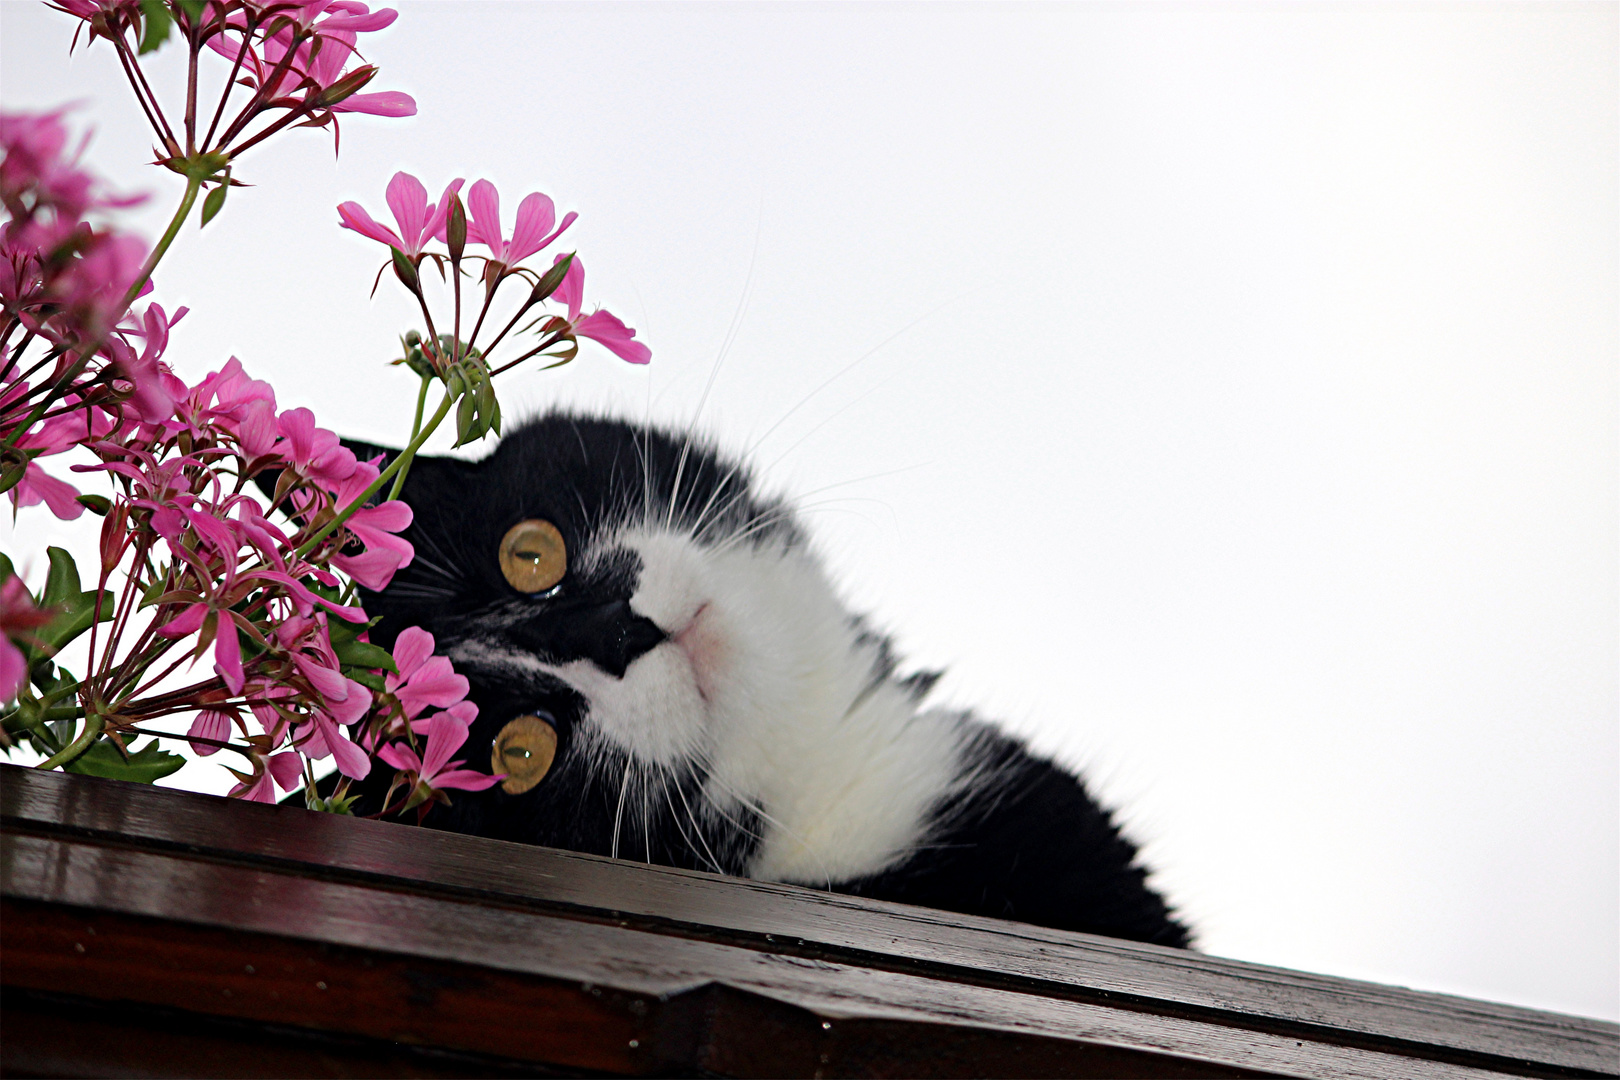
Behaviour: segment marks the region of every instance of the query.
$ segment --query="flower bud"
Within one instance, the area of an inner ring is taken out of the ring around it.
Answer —
[[[317,95],[313,104],[314,108],[324,108],[340,102],[356,93],[372,80],[378,69],[373,65],[366,65],[349,73],[323,90]]]
[[[459,261],[462,257],[466,241],[467,227],[465,210],[457,193],[451,192],[449,196],[450,204],[446,224],[446,233],[447,243],[452,261]]]
[[[538,280],[528,300],[528,304],[532,305],[548,298],[562,284],[575,255],[571,253],[559,261]]]
[[[416,267],[404,253],[396,248],[391,248],[393,263],[396,275],[409,291],[420,297],[420,287]]]

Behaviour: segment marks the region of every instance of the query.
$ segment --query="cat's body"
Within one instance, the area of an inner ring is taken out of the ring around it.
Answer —
[[[402,493],[416,517],[408,533],[417,555],[384,592],[364,596],[367,611],[383,616],[372,637],[387,645],[405,626],[423,626],[469,680],[480,714],[461,753],[472,768],[490,768],[492,742],[516,716],[538,716],[557,731],[555,764],[530,791],[451,792],[452,806],[435,806],[427,825],[498,838],[822,888],[1173,945],[1188,939],[1134,862],[1136,852],[1075,778],[967,713],[923,706],[933,675],[900,675],[889,642],[844,608],[788,506],[753,492],[747,471],[697,442],[616,421],[551,414],[514,431],[481,463],[418,458]],[[566,572],[554,587],[527,593],[508,583],[498,551],[514,525],[536,520],[553,524],[567,549]]]

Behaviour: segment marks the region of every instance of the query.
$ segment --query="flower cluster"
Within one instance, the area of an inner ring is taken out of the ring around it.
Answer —
[[[336,138],[336,113],[366,113],[394,117],[414,115],[415,101],[402,92],[359,93],[378,72],[373,65],[350,66],[358,59],[357,35],[389,27],[398,15],[392,8],[374,12],[356,0],[181,0],[158,4],[148,0],[54,0],[51,6],[82,19],[91,39],[108,40],[131,76],[131,85],[164,152],[159,162],[185,175],[210,179],[226,175],[230,160],[290,125],[332,127]],[[141,73],[138,57],[161,46],[175,30],[189,51],[187,102],[183,118],[172,122]],[[199,53],[206,48],[232,62],[210,114],[199,92]],[[227,120],[228,106],[238,85],[250,91]]]
[[[0,377],[0,490],[8,489],[15,507],[46,503],[59,518],[74,518],[82,512],[76,488],[47,474],[34,459],[60,453],[87,436],[107,436],[129,420],[161,420],[174,406],[164,385],[159,362],[170,326],[184,315],[184,308],[171,317],[156,303],[136,318],[124,318],[149,254],[141,239],[89,221],[87,215],[141,201],[109,196],[92,176],[78,168],[60,112],[41,115],[0,114],[0,197],[8,218],[0,230],[0,301],[5,315],[0,340],[4,364]]]
[[[410,508],[397,498],[414,455],[454,409],[459,443],[501,428],[494,376],[537,354],[570,361],[582,336],[637,364],[651,355],[632,330],[605,310],[583,314],[583,264],[563,254],[542,274],[525,266],[576,221],[538,192],[522,199],[512,233],[505,233],[493,184],[453,182],[434,203],[416,178],[399,173],[386,192],[397,232],[351,202],[339,207],[341,224],[389,246],[395,274],[418,299],[430,334],[407,333],[405,363],[422,379],[416,417],[401,453],[362,461],[304,407],[282,409],[270,384],[251,377],[236,358],[191,384],[165,362],[172,329],[187,312],[132,307],[204,188],[203,224],[222,209],[234,157],[294,121],[323,126],[342,111],[408,116],[415,104],[402,93],[359,94],[376,69],[352,66],[357,35],[390,25],[396,13],[349,0],[63,0],[52,5],[84,20],[92,38],[111,41],[162,145],[160,163],[187,177],[186,192],[164,238],[153,248],[99,220],[139,199],[113,195],[80,167],[61,114],[0,114],[0,303],[0,486],[18,509],[43,503],[57,517],[100,516],[99,564],[87,589],[69,553],[48,548],[49,576],[37,598],[0,554],[0,749],[25,739],[53,766],[149,782],[181,766],[181,757],[126,744],[137,735],[186,739],[202,757],[226,749],[246,760],[232,795],[266,802],[302,786],[311,807],[346,810],[349,781],[367,778],[378,760],[394,770],[384,810],[426,812],[450,790],[480,790],[500,781],[453,758],[478,716],[466,683],[422,629],[404,628],[391,653],[371,643],[358,589],[382,590],[413,558]],[[177,28],[190,50],[186,116],[172,127],[144,78],[139,59]],[[419,270],[429,260],[452,281],[452,335],[437,334]],[[198,57],[211,49],[231,65],[211,121],[198,110]],[[501,285],[516,278],[529,287],[516,312],[484,346],[479,338]],[[467,342],[461,340],[463,278],[476,262],[484,296]],[[70,469],[108,493],[85,493],[39,461],[71,450],[79,460]],[[536,326],[541,339],[493,370],[487,355]],[[83,637],[83,678],[62,668],[63,649]],[[316,796],[316,763],[331,760],[340,782]],[[251,92],[228,122],[226,105],[237,85]],[[435,382],[443,388],[436,412],[423,417],[427,392]],[[151,726],[191,717],[185,735]],[[512,333],[526,314],[550,301],[528,326]]]
[[[385,196],[398,230],[379,224],[365,208],[353,201],[337,206],[341,226],[390,247],[394,274],[418,302],[428,333],[408,335],[401,363],[409,364],[424,380],[439,378],[451,392],[445,404],[458,401],[458,445],[500,428],[499,409],[491,388],[491,378],[535,356],[552,356],[555,367],[576,357],[579,337],[593,339],[630,364],[649,363],[651,351],[621,319],[600,308],[582,316],[584,268],[576,254],[558,254],[544,274],[521,264],[555,242],[578,218],[571,211],[558,223],[554,201],[540,192],[529,193],[519,205],[510,235],[502,227],[499,194],[491,182],[480,179],[470,186],[465,204],[459,199],[464,179],[453,179],[436,202],[429,202],[427,189],[415,176],[401,171],[392,178]],[[423,263],[430,260],[451,280],[451,334],[439,334],[424,286]],[[538,328],[540,341],[521,346],[516,357],[491,367],[491,356],[530,312],[548,300],[565,306],[567,316],[541,313],[522,330]],[[481,338],[501,287],[514,279],[529,287],[501,329],[486,343]],[[481,299],[468,338],[463,340],[463,279],[471,276],[462,265],[470,261],[480,262]],[[468,242],[486,249],[486,255],[467,254]],[[429,250],[430,241],[444,246],[444,251]]]

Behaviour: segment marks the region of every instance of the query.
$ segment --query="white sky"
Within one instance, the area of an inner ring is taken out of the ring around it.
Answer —
[[[583,215],[571,236],[588,268],[588,295],[638,326],[655,359],[639,371],[589,347],[572,367],[505,383],[506,414],[575,401],[686,423],[732,334],[699,422],[801,499],[853,606],[872,612],[917,664],[948,666],[943,697],[999,719],[1086,773],[1122,814],[1210,953],[1606,1017],[1620,1016],[1620,828],[1617,337],[1617,6],[550,6],[405,3],[396,27],[368,39],[380,89],[407,89],[421,107],[414,120],[347,119],[340,160],[323,133],[295,132],[243,158],[226,212],[201,235],[189,226],[158,274],[160,299],[193,306],[168,355],[192,379],[233,355],[338,432],[396,442],[408,423],[415,380],[383,365],[411,314],[389,287],[366,299],[382,249],[336,227],[335,203],[354,197],[382,216],[387,178],[404,167],[437,193],[452,175],[495,180],[508,208],[536,188]],[[160,193],[135,220],[153,238],[175,202],[175,177],[146,167],[151,142],[105,46],[65,57],[73,21],[40,5],[0,4],[0,86],[9,109],[81,100],[98,133],[87,160],[124,187]],[[74,534],[34,510],[1,539],[14,556]],[[191,766],[176,781],[219,791],[220,769]]]

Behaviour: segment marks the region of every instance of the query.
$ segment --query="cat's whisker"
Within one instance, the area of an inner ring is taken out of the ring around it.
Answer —
[[[648,800],[650,792],[650,776],[642,771],[638,776],[640,780],[641,796],[640,800],[642,813],[644,850],[644,862],[651,864],[651,841],[652,835],[650,809]]]
[[[615,813],[610,855],[613,858],[618,858],[620,842],[620,831],[622,823],[625,801],[632,769],[634,764],[634,756],[626,752],[626,763]]]
[[[674,791],[679,795],[687,816],[698,839],[716,872],[723,873],[727,872],[715,855],[704,834],[702,826],[687,799],[683,786],[677,778]]]
[[[710,864],[716,873],[724,873],[724,870],[714,858],[712,852],[707,852],[707,845],[695,820],[691,821],[699,842],[694,844],[693,838],[688,831],[670,793],[667,766],[655,765],[656,773],[667,804],[670,810],[671,820],[679,832],[687,850],[693,855],[701,858],[704,854],[708,855]],[[677,792],[682,792],[677,778],[675,787]],[[687,818],[691,818],[690,807],[687,806]],[[699,851],[699,844],[703,847],[704,851]],[[682,798],[684,804],[684,792]]]
[[[807,840],[784,822],[764,809],[763,805],[756,799],[751,799],[724,781],[714,771],[707,771],[707,778],[720,792],[734,800],[747,811],[757,816],[766,824],[780,831],[783,835],[800,844],[807,850],[811,850],[811,846]],[[766,839],[764,833],[754,833],[762,842]],[[711,803],[718,811],[718,804],[711,799]],[[827,877],[827,888],[831,888],[831,880]]]
[[[412,563],[417,563],[453,585],[460,584],[462,577],[460,573],[447,568],[423,553],[423,547],[429,548],[435,556],[454,566],[458,564],[440,546],[430,530],[420,527],[412,531],[412,536],[415,555]]]
[[[756,233],[742,295],[722,343],[686,432],[670,492],[670,503],[665,523],[666,529],[673,524],[676,503],[679,496],[681,481],[698,425],[719,373],[740,329],[750,300],[762,231],[763,204],[756,225]]]
[[[701,538],[712,523],[718,523],[728,510],[748,495],[746,484],[748,476],[742,463],[736,463],[726,470],[690,528],[694,535]],[[725,491],[732,481],[740,478],[745,482],[744,486],[717,507],[716,502]],[[711,522],[710,517],[711,510],[714,516]]]

